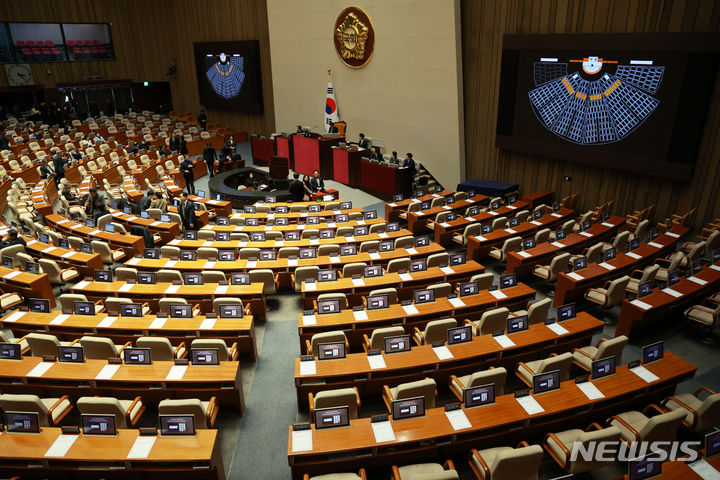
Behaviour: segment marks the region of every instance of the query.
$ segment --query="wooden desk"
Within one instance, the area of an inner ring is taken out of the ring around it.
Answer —
[[[316,224],[299,224],[295,223],[287,225],[272,225],[270,229],[266,229],[267,225],[248,226],[246,225],[205,225],[199,230],[209,230],[217,232],[219,231],[240,233],[278,231],[284,232],[289,231],[302,231],[306,229],[331,229],[335,230],[341,227],[353,227],[363,225],[369,226],[380,223],[386,223],[384,219],[380,218],[375,219],[361,220],[351,220],[347,222],[339,222],[327,221]]]
[[[327,195],[331,195],[335,201],[339,201],[339,191],[335,189],[328,188],[323,191],[314,192],[311,196],[311,200],[316,201],[321,201],[323,197]]]
[[[463,410],[472,426],[457,433],[447,419],[443,408],[427,409],[425,417],[398,420],[391,423],[396,440],[377,445],[369,418],[351,419],[349,427],[312,430],[312,451],[292,452],[292,426],[288,430],[288,459],[293,479],[300,479],[303,473],[315,474],[356,470],[360,465],[378,466],[424,462],[466,454],[472,448],[480,449],[500,445],[515,445],[521,440],[540,441],[546,432],[574,428],[583,428],[593,421],[604,422],[606,418],[621,411],[640,409],[649,403],[657,401],[672,393],[678,383],[693,376],[697,368],[675,355],[667,351],[664,358],[647,366],[660,380],[649,384],[623,366],[618,367],[616,375],[593,381],[606,398],[591,401],[578,389],[573,380],[563,382],[560,389],[535,396],[536,401],[545,409],[543,413],[529,416],[512,394],[497,396],[495,404]]]
[[[686,278],[681,279],[678,283],[670,287],[673,291],[680,293],[681,297],[676,297],[658,288],[649,295],[633,301],[627,299],[623,301],[616,331],[616,337],[622,335],[630,336],[632,332],[643,326],[666,319],[673,318],[674,312],[679,312],[710,294],[720,289],[720,262],[708,267],[704,266],[701,272],[692,277],[707,282],[702,285]],[[646,309],[642,306],[642,302],[651,307]],[[682,321],[679,315],[674,320]]]
[[[46,457],[46,452],[61,434],[61,428],[43,427],[40,434],[4,433],[0,436],[0,469],[4,472],[4,476],[19,475],[23,478],[75,478],[82,471],[87,475],[95,475],[108,479],[164,477],[178,479],[200,479],[225,480],[225,475],[217,429],[198,429],[195,436],[158,436],[147,458],[128,459],[131,449],[139,436],[139,429],[121,429],[116,436],[78,435],[76,440],[63,457]]]
[[[699,475],[687,464],[690,462],[683,461],[678,459],[678,460],[667,461],[662,464],[661,474],[657,479],[672,480],[700,480],[704,478]],[[710,458],[705,458],[705,461],[717,470],[720,470],[720,456],[716,455]],[[620,478],[627,479],[627,475]]]
[[[145,227],[150,231],[160,236],[163,242],[167,242],[173,239],[180,234],[180,227],[178,223],[157,221],[150,218],[145,219],[134,215],[124,213],[115,209],[107,208],[113,217],[113,221],[123,224],[129,232],[133,226]]]
[[[320,205],[324,209],[328,203],[336,203],[344,201],[337,197],[330,201],[318,200],[307,201],[293,202],[283,202],[279,201],[274,203],[268,203],[263,200],[253,203],[254,206],[266,206],[270,207],[273,213],[278,206],[284,206],[289,208],[293,206],[305,206],[306,208],[312,205]],[[358,210],[362,212],[362,209]],[[273,196],[269,194],[268,196]]]
[[[456,212],[465,211],[468,207],[485,205],[488,201],[488,197],[481,195],[477,195],[473,198],[469,198],[465,200],[460,200],[448,206],[440,206],[413,212],[409,212],[407,216],[408,228],[413,234],[418,234],[428,230],[427,223],[428,220],[434,220],[437,213],[454,211]]]
[[[301,351],[305,350],[305,340],[309,340],[316,333],[338,330],[344,330],[351,347],[355,349],[361,348],[364,333],[370,336],[374,329],[393,326],[403,326],[407,333],[413,333],[414,326],[422,330],[429,321],[441,318],[454,317],[460,322],[466,319],[478,319],[487,310],[498,307],[518,307],[525,308],[527,301],[535,298],[535,290],[519,282],[517,286],[501,290],[507,296],[499,300],[490,291],[485,290],[476,295],[462,297],[465,306],[454,307],[446,297],[441,297],[432,302],[415,305],[419,313],[408,314],[400,304],[392,304],[387,308],[375,310],[364,310],[368,320],[356,320],[353,310],[347,309],[335,314],[314,315],[314,319],[306,319],[302,313],[298,314],[298,329]]]
[[[229,217],[232,213],[232,204],[230,201],[222,200],[217,200],[201,197],[194,195],[189,195],[187,198],[193,202],[200,203],[204,204],[208,210],[213,211],[215,215],[223,216],[227,216]]]
[[[603,329],[603,322],[582,311],[576,318],[561,323],[569,332],[560,337],[543,324],[530,325],[529,330],[508,335],[516,346],[503,349],[490,335],[474,336],[472,342],[449,346],[453,358],[440,361],[430,345],[414,346],[411,351],[397,354],[383,354],[385,368],[375,370],[369,367],[366,353],[350,353],[344,359],[316,361],[316,373],[312,375],[300,375],[300,358],[295,359],[295,381],[299,411],[308,407],[308,393],[340,388],[357,387],[361,395],[379,395],[384,384],[390,385],[422,379],[428,376],[434,379],[438,385],[447,385],[450,374],[461,376],[492,367],[504,367],[511,371],[519,361],[528,361],[546,357],[551,353],[559,354],[590,344],[593,334]]]
[[[541,204],[545,204],[549,206],[552,202],[554,194],[552,190],[541,190],[521,196],[521,199],[529,204],[531,209]]]
[[[37,275],[25,272],[15,269],[9,269],[4,267],[0,267],[0,289],[4,292],[18,292],[23,298],[41,298],[49,300],[52,309],[55,305],[55,300],[49,278],[44,272]]]
[[[141,254],[145,246],[143,237],[128,234],[112,233],[97,229],[88,227],[68,219],[58,214],[53,214],[45,217],[48,224],[53,229],[66,235],[75,235],[84,238],[88,241],[95,239],[101,239],[107,241],[112,248],[123,249],[128,254]]]
[[[353,209],[339,210],[322,210],[319,212],[291,212],[279,215],[263,213],[254,213],[254,214],[239,212],[234,213],[231,217],[234,218],[257,218],[260,224],[264,224],[270,219],[274,219],[280,217],[284,217],[288,218],[289,223],[296,223],[307,218],[308,216],[329,217],[333,217],[338,214],[363,213],[364,211],[360,208],[351,208]]]
[[[47,244],[32,238],[22,236],[27,243],[26,248],[27,253],[34,257],[50,259],[56,261],[60,266],[65,268],[70,267],[75,269],[83,275],[92,276],[95,269],[103,269],[102,257],[98,253],[88,254]]]
[[[462,235],[463,230],[469,225],[477,223],[484,223],[490,221],[499,216],[513,216],[519,211],[527,207],[527,202],[519,201],[511,205],[504,205],[492,212],[480,212],[476,215],[472,216],[462,216],[449,222],[438,223],[433,220],[428,220],[427,225],[433,232],[435,242],[445,246],[451,245],[454,236],[458,234]]]
[[[377,163],[365,160],[360,160],[360,185],[361,189],[370,193],[383,199],[391,199],[393,195],[398,194],[408,197],[411,193],[413,177],[409,168],[402,168],[392,167],[383,163]]]
[[[407,198],[398,202],[385,203],[385,217],[390,222],[399,220],[399,214],[406,211],[409,204],[413,203],[415,199]],[[445,197],[455,192],[448,190],[444,190],[438,193],[428,194],[421,197],[417,198],[420,202],[430,201],[435,198]]]
[[[251,143],[251,153],[254,163],[258,165],[268,165],[270,155],[274,153],[274,141],[259,137],[256,135],[251,135],[250,141]]]
[[[53,363],[43,375],[38,377],[27,375],[42,361],[41,357],[24,356],[21,360],[0,360],[0,387],[4,393],[13,393],[36,394],[42,397],[58,397],[66,394],[75,399],[84,396],[114,396],[118,398],[133,398],[140,394],[147,403],[155,403],[167,398],[198,398],[208,400],[213,396],[217,396],[217,401],[222,404],[234,406],[241,415],[244,409],[244,402],[239,362],[235,361],[225,361],[216,366],[189,365],[180,380],[168,380],[167,377],[175,363],[168,361],[157,361],[149,365],[121,365],[110,379],[96,379],[97,375],[109,363],[105,360],[86,360],[83,364],[75,363]]]
[[[360,166],[362,153],[356,147],[344,148],[337,147],[332,149],[333,163],[333,180],[356,189],[360,183]]]
[[[55,183],[52,179],[48,180],[42,179],[32,188],[31,198],[36,210],[43,215],[47,215],[52,213],[53,206],[58,197],[58,192]]]
[[[674,250],[679,238],[690,229],[675,224],[670,232],[674,235],[660,234],[653,242],[661,247],[652,246],[647,243],[643,243],[629,255],[624,252],[618,252],[616,258],[606,263],[615,268],[612,269],[606,268],[597,263],[590,263],[587,268],[577,272],[583,279],[576,279],[563,272],[558,275],[553,306],[557,307],[581,299],[590,288],[603,286],[606,281],[623,276],[652,263],[657,258]]]

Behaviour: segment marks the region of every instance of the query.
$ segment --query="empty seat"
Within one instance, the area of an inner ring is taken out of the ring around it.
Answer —
[[[533,269],[533,274],[539,277],[552,282],[556,280],[558,275],[566,270],[570,256],[570,253],[561,253],[561,254],[554,256],[549,265],[538,265]]]
[[[447,297],[452,291],[452,286],[448,281],[443,283],[433,284],[427,286],[427,289],[434,291],[435,298]]]
[[[461,376],[450,375],[449,382],[450,391],[462,402],[464,401],[463,393],[465,389],[491,384],[494,384],[495,396],[503,395],[507,374],[507,370],[503,367],[499,367],[495,368],[491,367],[490,369],[472,373],[472,374]]]
[[[522,246],[522,237],[513,237],[505,240],[501,249],[493,247],[489,253],[490,256],[498,260],[502,261],[506,261],[507,256],[510,252],[514,252],[520,250]]]
[[[61,269],[55,261],[50,259],[40,258],[38,261],[41,271],[47,274],[51,283],[57,285],[62,285],[80,276],[77,270],[73,268]]]
[[[388,295],[388,304],[394,304],[398,303],[397,289],[392,287],[388,287],[390,288],[376,289],[369,292],[368,297],[379,295]]]
[[[263,283],[263,294],[275,294],[277,290],[277,280],[274,273],[271,269],[257,269],[253,270],[250,270],[249,274],[251,283]]]
[[[361,404],[360,397],[356,386],[351,388],[345,388],[321,391],[314,394],[311,392],[308,394],[309,400],[310,417],[313,418],[313,413],[315,409],[347,406],[349,411],[349,418],[352,419],[358,418],[359,409]]]
[[[136,281],[138,272],[136,268],[124,267],[119,267],[114,270],[115,277],[117,281],[122,281],[126,282],[130,280]]]
[[[349,344],[344,332],[342,331],[329,331],[318,333],[313,335],[310,340],[306,340],[306,350],[307,354],[316,357],[318,356],[318,345],[322,343],[344,343],[346,346],[346,352],[349,352]]]
[[[318,266],[302,266],[296,268],[294,272],[290,275],[293,279],[294,288],[296,292],[302,292],[302,284],[308,279],[318,280],[317,279],[319,268]]]
[[[505,331],[507,324],[507,319],[509,315],[509,310],[504,307],[491,309],[483,313],[479,320],[475,321],[465,320],[466,324],[472,325],[474,336],[489,334],[498,331]]]
[[[112,251],[107,243],[101,241],[95,240],[91,241],[93,252],[99,254],[104,264],[112,264],[121,260],[126,256],[125,252],[121,250]]]
[[[39,426],[44,427],[57,426],[72,409],[73,407],[72,403],[67,395],[57,398],[41,398],[36,395],[28,394],[2,394],[0,397],[0,408],[5,412],[11,411],[16,412],[33,412],[38,413]]]
[[[387,273],[394,273],[398,272],[402,270],[408,270],[409,266],[410,258],[396,258],[398,259],[393,259],[388,262],[387,269]]]
[[[114,415],[116,428],[125,429],[136,425],[145,410],[145,406],[140,395],[131,400],[122,400],[112,397],[82,397],[78,399],[77,404],[78,409],[81,414],[102,415]]]
[[[478,479],[489,480],[537,480],[543,456],[543,449],[538,445],[528,445],[524,441],[518,448],[506,447],[496,447],[482,450],[472,449],[470,453],[470,466]]]
[[[569,351],[559,355],[553,354],[549,357],[545,359],[527,362],[518,362],[516,369],[516,373],[519,379],[531,388],[533,384],[533,376],[537,374],[549,372],[556,370],[560,370],[560,382],[567,381],[569,377],[570,368],[573,361],[573,356]]]
[[[85,359],[106,359],[119,357],[122,351],[126,347],[131,346],[130,341],[123,345],[115,345],[111,339],[103,337],[87,336],[81,337],[79,342],[83,348]]]
[[[553,433],[548,433],[545,437],[543,444],[544,448],[561,468],[572,474],[580,474],[601,468],[613,464],[615,460],[597,460],[594,456],[588,461],[584,460],[582,455],[577,455],[573,461],[571,451],[589,451],[592,447],[600,442],[618,442],[620,438],[620,430],[615,427],[602,428],[594,422],[584,431],[580,429],[574,429]]]
[[[182,285],[183,279],[181,272],[177,270],[169,269],[161,269],[156,272],[157,280],[159,282],[165,282],[169,283],[180,282]]]
[[[65,311],[73,311],[75,301],[76,302],[87,302],[88,300],[86,296],[82,294],[74,294],[66,293],[68,294],[63,294],[58,297],[58,301],[62,310]],[[102,300],[95,303],[95,312],[96,314],[101,312],[103,308]]]
[[[677,394],[662,401],[662,406],[667,410],[682,410],[685,414],[685,418],[682,423],[688,428],[697,433],[707,431],[720,424],[720,394],[707,387],[704,386],[699,388],[692,394],[689,393]],[[702,392],[708,393],[704,398],[699,397]]]
[[[197,251],[197,259],[218,259],[218,249],[210,247],[200,247]]]
[[[214,395],[207,401],[202,401],[199,399],[167,399],[160,401],[158,408],[158,415],[188,415],[192,414],[194,417],[194,427],[200,429],[208,429],[214,427],[216,418],[219,411],[219,406]]]
[[[404,335],[405,331],[403,327],[399,326],[394,327],[389,327],[374,329],[369,339],[365,333],[364,335],[364,346],[365,350],[375,350],[377,349],[384,350],[384,338]]]
[[[521,310],[513,312],[516,316],[528,315],[528,320],[529,324],[543,323],[548,317],[549,309],[552,304],[552,300],[549,297],[544,299],[530,304],[528,310]]]
[[[106,311],[110,314],[117,315],[121,309],[121,305],[126,304],[134,303],[132,299],[128,298],[118,297],[106,297],[105,301],[105,305]],[[142,314],[147,316],[150,312],[150,309],[148,303],[142,303]]]
[[[383,390],[382,397],[389,412],[392,413],[392,404],[395,400],[399,400],[417,397],[423,397],[425,401],[425,409],[434,408],[437,398],[437,390],[435,380],[431,378],[426,378],[421,380],[399,384],[395,387],[391,388],[386,385],[383,386]]]
[[[55,335],[38,333],[29,333],[24,337],[30,349],[31,356],[39,357],[47,355],[52,356],[58,356],[58,346],[62,345],[64,346],[71,345],[76,342],[59,341]]]
[[[403,248],[413,248],[414,246],[414,237],[410,236],[404,236],[396,239],[395,238],[394,246],[396,249]]]
[[[181,342],[177,347],[173,346],[168,338],[160,337],[139,337],[136,341],[136,347],[150,349],[150,358],[154,361],[172,361],[184,358],[187,354],[185,346],[185,342]]]
[[[173,305],[177,305],[179,304],[188,306],[189,302],[183,298],[179,297],[171,297],[169,298],[159,298],[158,303],[160,312],[165,313],[170,313],[170,307]],[[200,313],[198,305],[194,305],[192,315],[197,317]]]
[[[626,287],[626,292],[637,295],[639,289],[639,285],[649,281],[653,281],[660,268],[657,264],[646,266],[643,270],[634,270],[630,276],[629,281]]]
[[[444,465],[436,463],[429,463],[415,464],[399,467],[395,465],[392,466],[392,475],[391,480],[451,480],[458,479],[459,477],[452,460],[447,460]]]
[[[620,303],[624,300],[626,288],[630,280],[629,276],[626,275],[605,284],[605,288],[590,288],[585,294],[585,299],[598,304],[606,308],[611,307]]]
[[[442,252],[440,253],[434,254],[427,257],[427,267],[429,268],[434,267],[438,267],[442,265],[449,265],[449,254],[446,252]]]
[[[364,262],[357,262],[355,263],[349,263],[344,265],[342,271],[342,277],[346,278],[350,278],[354,275],[363,275],[364,269],[368,264]]]
[[[610,417],[607,422],[608,425],[616,427],[620,430],[622,440],[629,443],[634,442],[670,442],[675,440],[678,428],[682,423],[686,416],[686,411],[682,409],[671,410],[667,412],[660,410],[658,406],[651,404],[641,412],[637,411],[631,411]],[[660,414],[648,418],[647,414],[650,410],[654,410]]]
[[[218,349],[218,357],[219,361],[233,361],[237,360],[239,353],[237,349],[237,343],[234,343],[228,348],[224,340],[220,339],[201,339],[199,338],[192,341],[191,348],[204,348],[202,349],[214,348]]]
[[[493,273],[483,273],[479,274],[476,274],[471,277],[471,282],[477,282],[479,290],[487,290],[493,285],[494,277]]]
[[[226,277],[224,272],[212,270],[208,271],[203,270],[201,273],[203,281],[203,283],[218,283],[227,281]]]
[[[603,359],[614,355],[616,365],[620,365],[624,348],[628,341],[628,336],[621,335],[621,336],[610,339],[601,338],[595,346],[589,346],[573,349],[573,363],[574,363],[587,371],[591,370],[593,361]]]
[[[415,326],[413,338],[418,345],[432,344],[436,342],[445,342],[447,339],[447,333],[448,329],[457,327],[457,320],[453,318],[445,318],[447,319],[434,320],[427,323],[423,331],[421,331]]]

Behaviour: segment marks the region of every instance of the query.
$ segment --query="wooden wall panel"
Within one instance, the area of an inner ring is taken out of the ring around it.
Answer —
[[[2,21],[91,22],[106,22],[111,24],[116,60],[103,62],[47,63],[32,65],[35,82],[51,89],[58,83],[81,81],[86,75],[100,75],[109,80],[130,78],[134,81],[170,81],[174,108],[198,112],[200,108],[195,70],[193,42],[258,39],[260,43],[265,113],[260,115],[207,109],[208,119],[245,131],[269,135],[275,128],[271,65],[266,0],[212,0],[203,2],[192,0],[24,0],[17,2],[4,2]],[[174,58],[177,64],[178,74],[172,77],[165,74]],[[0,75],[0,87],[7,86],[5,75]]]
[[[467,177],[517,182],[525,192],[551,187],[560,197],[579,191],[581,208],[589,208],[612,199],[616,200],[616,213],[622,214],[657,203],[657,219],[698,206],[695,226],[700,226],[720,214],[720,78],[716,83],[706,126],[692,180],[688,182],[676,182],[514,152],[501,151],[494,146],[503,34],[555,33],[664,32],[720,31],[720,2],[708,0],[483,0],[462,0],[462,19],[466,168]],[[564,175],[572,176],[572,182],[563,182]]]

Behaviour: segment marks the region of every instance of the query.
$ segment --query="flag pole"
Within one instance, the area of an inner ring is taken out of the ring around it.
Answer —
[[[331,69],[329,66],[327,70],[328,74],[328,82],[332,81],[331,80]]]

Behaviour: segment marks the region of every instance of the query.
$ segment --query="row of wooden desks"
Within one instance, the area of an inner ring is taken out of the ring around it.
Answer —
[[[49,226],[57,231],[65,234],[78,236],[87,240],[97,239],[107,241],[111,247],[123,249],[127,253],[134,253],[141,254],[145,246],[144,237],[127,234],[115,233],[111,233],[101,230],[95,228],[91,228],[66,218],[58,214],[52,214],[45,217]]]
[[[306,229],[335,229],[343,227],[352,227],[365,225],[370,226],[377,224],[386,223],[384,219],[379,218],[374,219],[360,220],[352,220],[345,222],[324,221],[316,224],[300,223],[294,223],[287,225],[260,225],[254,226],[229,224],[231,225],[205,225],[199,230],[208,230],[216,232],[246,233],[255,232],[279,231],[283,232],[290,231],[302,231]]]
[[[432,194],[428,194],[417,198],[408,198],[395,202],[390,202],[385,204],[385,217],[390,221],[398,221],[400,218],[400,213],[407,211],[407,206],[417,201],[424,202],[433,200],[434,198],[445,197],[454,194],[454,192],[449,190],[444,190]]]
[[[302,361],[298,357],[295,361],[295,381],[299,411],[308,407],[308,393],[340,388],[357,387],[361,395],[380,394],[383,385],[393,385],[429,377],[435,379],[438,385],[447,384],[450,375],[460,376],[494,367],[502,366],[511,371],[518,362],[544,358],[551,353],[561,354],[590,344],[592,335],[602,330],[603,322],[582,311],[577,317],[554,325],[552,329],[544,324],[532,324],[528,330],[508,335],[514,345],[506,348],[500,345],[492,335],[473,336],[472,341],[446,347],[452,353],[450,358],[441,358],[432,345],[415,346],[408,352],[381,355],[372,359],[364,353],[351,353],[342,359]],[[313,363],[312,367],[308,369],[308,363]]]
[[[180,234],[180,224],[173,222],[164,222],[148,218],[143,218],[133,215],[124,213],[120,211],[109,208],[108,210],[111,214],[114,221],[125,225],[128,232],[134,226],[143,227],[159,235],[163,242],[169,242]]]
[[[52,291],[52,287],[48,275],[44,273],[36,274],[29,273],[14,269],[0,267],[0,287],[3,292],[17,292],[25,298],[30,298],[35,297],[49,300],[51,307],[55,307],[55,298]]]
[[[659,378],[650,384],[624,366],[618,367],[615,375],[592,381],[604,396],[591,401],[573,380],[563,382],[560,389],[534,396],[543,411],[530,416],[513,394],[499,395],[494,404],[462,410],[470,426],[456,431],[443,408],[428,408],[425,416],[391,421],[388,426],[393,431],[393,439],[378,443],[370,417],[350,420],[350,427],[317,430],[312,427],[309,434],[310,442],[300,442],[294,447],[292,425],[288,430],[288,460],[294,479],[300,479],[304,473],[314,474],[342,471],[352,471],[361,466],[377,466],[425,462],[467,453],[471,448],[481,449],[499,445],[516,445],[520,440],[539,441],[546,432],[574,428],[584,428],[593,421],[602,422],[611,415],[627,410],[634,410],[672,394],[677,384],[694,375],[696,367],[667,351],[664,358],[644,367]]]
[[[492,221],[496,216],[513,216],[519,211],[527,206],[526,202],[518,201],[511,205],[504,205],[493,211],[480,212],[476,215],[470,216],[463,216],[449,222],[438,223],[433,221],[428,221],[427,225],[433,232],[435,242],[446,246],[452,244],[454,235],[459,234],[468,226],[475,223],[484,223],[488,221]]]
[[[317,333],[338,330],[344,331],[352,349],[360,349],[363,341],[363,334],[370,336],[374,329],[393,326],[403,326],[407,333],[413,333],[413,328],[418,327],[421,331],[427,322],[435,319],[453,317],[459,321],[478,318],[487,310],[498,307],[506,307],[510,309],[517,307],[524,308],[528,301],[535,298],[535,290],[519,282],[517,286],[495,291],[483,290],[477,294],[450,300],[446,297],[437,298],[432,302],[408,305],[394,304],[382,309],[356,311],[348,309],[333,314],[299,313],[298,328],[301,353],[305,348],[305,340],[310,340],[312,336]]]
[[[23,237],[26,242],[26,250],[31,256],[53,260],[61,265],[77,269],[81,274],[92,275],[95,269],[102,269],[103,265],[101,256],[96,253],[89,254],[47,244],[29,237]]]
[[[290,212],[281,214],[267,213],[254,213],[236,212],[231,215],[230,218],[239,218],[243,219],[252,218],[257,218],[260,223],[265,223],[269,220],[273,220],[280,217],[288,218],[288,223],[296,223],[305,219],[310,216],[317,216],[322,218],[333,217],[340,214],[362,213],[365,211],[360,208],[350,208],[352,209],[336,210],[326,210],[324,209],[317,212]]]
[[[489,198],[482,195],[476,195],[475,197],[457,201],[450,205],[446,205],[434,207],[428,209],[411,212],[407,214],[408,229],[414,234],[418,234],[429,230],[427,224],[428,220],[434,220],[438,213],[447,212],[463,212],[469,207],[487,205]]]
[[[31,194],[31,198],[35,208],[40,214],[45,215],[52,213],[52,209],[55,202],[58,198],[58,191],[54,181],[51,177],[50,179],[41,179],[33,188]]]

